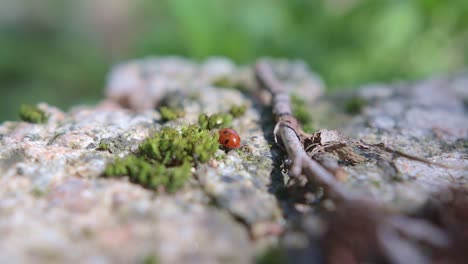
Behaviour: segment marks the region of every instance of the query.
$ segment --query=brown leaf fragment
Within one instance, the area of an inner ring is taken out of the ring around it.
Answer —
[[[365,160],[367,159],[363,156],[357,153],[350,147],[346,146],[347,147],[340,148],[336,150],[335,151],[341,160],[342,160],[353,165],[367,161]]]

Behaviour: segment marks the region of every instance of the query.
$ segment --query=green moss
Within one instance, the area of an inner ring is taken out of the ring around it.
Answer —
[[[163,121],[171,121],[185,116],[185,112],[183,109],[177,108],[170,108],[165,106],[161,106],[159,110]]]
[[[34,196],[39,198],[40,197],[44,197],[48,192],[48,190],[47,189],[43,189],[36,187],[35,187],[31,190],[31,194]]]
[[[149,255],[147,256],[143,259],[142,264],[157,264],[158,262],[158,260],[156,256],[154,255]]]
[[[40,110],[37,106],[27,105],[21,105],[20,110],[19,116],[21,120],[32,123],[43,123],[47,122],[48,118],[48,116],[44,111]]]
[[[192,164],[187,162],[175,167],[167,167],[162,164],[157,163],[140,156],[130,155],[125,158],[116,160],[115,162],[107,166],[104,173],[103,177],[110,177],[129,176],[130,181],[151,189],[156,189],[161,186],[163,186],[167,192],[173,192],[183,186],[186,180],[190,177]]]
[[[200,95],[198,91],[194,91],[190,93],[189,93],[187,98],[192,101],[199,101],[200,99]]]
[[[244,115],[247,109],[247,106],[245,105],[235,105],[230,108],[229,113],[235,118],[236,118],[240,117]]]
[[[217,133],[212,133],[208,130],[200,128],[197,124],[183,127],[179,130],[169,127],[164,128],[150,137],[140,144],[138,154],[134,154],[118,160],[107,166],[103,174],[104,177],[114,177],[129,176],[130,181],[151,189],[157,189],[162,186],[169,192],[173,192],[183,186],[186,181],[191,175],[191,168],[196,165],[196,162],[206,162],[213,157],[219,146]]]
[[[235,78],[231,78],[228,76],[222,76],[215,80],[214,80],[212,84],[217,87],[227,88],[232,89],[238,90],[242,92],[247,92],[248,90],[248,88],[243,83],[238,80],[233,79]]]
[[[345,103],[344,108],[347,113],[354,115],[360,114],[362,111],[362,110],[368,103],[365,99],[358,97],[354,97],[350,99]]]
[[[298,96],[294,94],[291,95],[291,99],[293,110],[293,114],[295,118],[299,121],[302,126],[302,128],[305,132],[309,133],[313,133],[315,130],[313,123],[313,117],[306,104],[305,101]]]
[[[380,188],[382,183],[380,182],[382,181],[376,180],[371,180],[370,182],[374,187],[379,188]]]
[[[199,124],[184,126],[178,129],[170,127],[165,127],[142,142],[139,146],[137,154],[131,155],[123,159],[119,159],[113,163],[108,165],[104,173],[104,177],[110,177],[129,176],[131,181],[140,184],[145,187],[154,189],[162,186],[169,191],[173,191],[182,186],[191,174],[191,169],[198,162],[206,162],[213,158],[222,159],[222,156],[214,157],[219,147],[218,139],[219,135],[209,130],[216,128],[227,127],[232,123],[233,115],[229,113],[217,113],[210,116],[203,114],[199,114]],[[114,144],[111,139],[101,140],[99,145],[99,149],[113,152]],[[237,116],[246,111],[246,106],[236,106],[233,111]],[[256,159],[251,155],[247,155],[245,160],[251,160]],[[161,109],[161,113],[165,111]]]
[[[197,125],[189,125],[191,126],[182,127],[180,131],[173,128],[166,127],[142,143],[139,147],[140,152],[145,156],[151,159],[166,165],[177,165],[186,162],[192,162],[196,161],[205,162],[211,158],[219,147],[218,139],[218,135],[200,127]]]
[[[259,264],[283,264],[288,263],[287,258],[287,256],[285,250],[278,246],[274,247],[272,247],[266,250],[262,255],[258,257],[256,263]]]
[[[213,81],[213,85],[219,87],[231,87],[235,86],[235,84],[231,79],[226,76],[223,76],[218,78]]]
[[[199,123],[199,125],[202,129],[206,129],[210,130],[216,128],[228,127],[232,123],[233,117],[231,114],[227,113],[217,113],[210,116],[209,116],[205,114],[200,114],[198,119]]]
[[[100,150],[105,150],[110,151],[111,145],[110,147],[110,143],[106,142],[105,142],[101,140],[101,142],[99,144],[97,149]]]

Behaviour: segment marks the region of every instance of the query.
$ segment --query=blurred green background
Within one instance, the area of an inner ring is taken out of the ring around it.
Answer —
[[[324,78],[330,90],[345,89],[361,83],[399,79],[415,79],[437,73],[446,73],[461,70],[468,64],[468,0],[434,0],[255,0],[158,0],[0,0],[0,120],[17,119],[19,104],[43,101],[66,109],[75,103],[95,103],[102,97],[106,73],[112,64],[126,59],[150,55],[178,54],[200,60],[212,55],[225,55],[240,63],[250,63],[262,55],[304,59]]]

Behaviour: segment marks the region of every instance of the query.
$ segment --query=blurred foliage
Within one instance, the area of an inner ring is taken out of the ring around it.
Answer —
[[[239,63],[248,63],[261,56],[287,57],[304,59],[323,77],[331,90],[373,81],[386,81],[399,78],[414,79],[437,73],[451,72],[465,67],[468,60],[468,0],[437,1],[433,0],[261,0],[254,1],[202,0],[193,1],[179,0],[85,0],[81,1],[63,0],[0,0],[0,91],[1,97],[0,120],[13,119],[20,104],[44,101],[64,108],[77,103],[96,102],[102,95],[107,70],[119,60],[149,55],[174,54],[200,59],[213,55],[222,55],[230,57]]]

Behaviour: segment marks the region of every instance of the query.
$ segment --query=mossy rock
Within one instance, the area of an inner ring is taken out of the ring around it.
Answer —
[[[235,118],[241,117],[242,116],[246,113],[247,107],[246,105],[235,105],[230,108],[229,113]]]
[[[216,128],[228,127],[232,123],[233,117],[234,116],[228,113],[217,113],[210,116],[209,116],[205,114],[200,114],[198,119],[200,127],[201,128],[210,130]]]
[[[166,191],[173,192],[183,186],[185,182],[191,175],[190,171],[192,166],[191,163],[184,163],[179,166],[173,167],[167,167],[165,166],[135,155],[131,155],[110,164],[106,168],[104,174],[105,177],[110,177],[129,176],[130,181],[151,189],[156,189],[160,186],[164,187]]]
[[[160,131],[150,137],[140,144],[138,154],[133,154],[108,165],[105,170],[103,176],[110,177],[129,176],[131,181],[139,184],[147,188],[156,189],[162,185],[169,192],[173,192],[183,186],[186,180],[190,178],[191,174],[191,168],[195,166],[197,162],[206,162],[213,157],[219,147],[218,138],[218,134],[202,128],[198,125],[189,125],[178,129],[170,127],[165,127]]]
[[[183,109],[177,108],[171,108],[164,106],[159,109],[163,122],[164,121],[171,121],[185,116],[185,112]]]
[[[21,120],[26,122],[33,123],[46,123],[48,119],[48,115],[43,111],[36,106],[30,105],[24,105],[26,104],[22,105],[21,104],[19,116]]]
[[[356,115],[361,113],[364,107],[368,105],[368,101],[363,98],[359,97],[352,97],[345,103],[344,108],[345,112],[352,115]]]
[[[214,154],[219,147],[218,139],[218,135],[202,128],[197,125],[189,125],[180,129],[180,131],[174,128],[166,127],[154,135],[143,142],[139,147],[141,154],[151,159],[168,166],[181,164],[185,162],[195,162],[193,161],[207,162]]]

